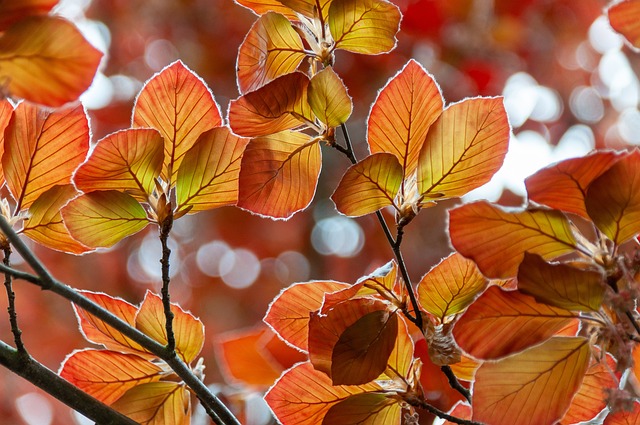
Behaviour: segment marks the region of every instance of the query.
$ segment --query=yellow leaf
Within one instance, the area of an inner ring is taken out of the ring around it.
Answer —
[[[184,384],[173,382],[166,382],[162,381],[138,385],[128,391],[111,406],[116,410],[143,425],[189,425],[191,417],[190,395]]]
[[[318,118],[322,122],[329,128],[337,127],[347,121],[352,112],[353,107],[351,98],[348,94],[344,83],[331,67],[327,67],[313,76],[309,83],[308,92],[308,101],[314,113]]]

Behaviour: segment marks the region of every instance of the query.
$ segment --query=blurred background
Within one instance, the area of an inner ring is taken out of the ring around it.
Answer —
[[[640,144],[638,57],[610,27],[603,13],[606,0],[394,0],[404,14],[397,48],[389,55],[363,56],[338,51],[335,68],[345,82],[354,101],[354,113],[347,125],[359,158],[367,154],[365,121],[378,90],[411,58],[415,58],[438,80],[447,104],[472,96],[504,96],[513,134],[505,165],[490,184],[469,194],[468,199],[487,198],[509,206],[525,203],[523,178],[554,161],[586,154],[595,148],[619,149]],[[224,208],[179,219],[172,233],[172,299],[205,323],[207,342],[202,353],[206,366],[206,381],[232,401],[248,405],[246,423],[263,424],[269,419],[254,392],[265,389],[264,383],[245,386],[227,373],[218,343],[242,334],[254,342],[263,338],[260,323],[272,298],[291,283],[315,279],[352,282],[392,259],[392,253],[374,216],[354,220],[338,215],[329,197],[349,164],[344,155],[323,148],[323,169],[315,199],[308,209],[286,222],[262,219],[235,208]],[[234,71],[238,47],[257,16],[230,0],[63,0],[55,11],[75,21],[94,45],[106,53],[95,82],[82,99],[90,113],[94,142],[116,130],[129,127],[135,96],[147,79],[178,58],[206,81],[225,116],[229,100],[238,97]],[[160,291],[160,245],[156,229],[151,227],[107,251],[77,257],[35,247],[37,253],[56,278],[77,288],[107,292],[137,305],[147,289]],[[19,319],[27,347],[34,357],[55,371],[69,352],[89,346],[81,337],[71,307],[63,300],[18,280],[16,287]],[[16,376],[0,368],[0,423],[7,425],[51,425],[88,422]],[[446,232],[446,209],[461,201],[448,201],[423,211],[407,229],[403,252],[414,283],[451,251]],[[0,320],[0,339],[11,342],[7,320]],[[281,358],[296,359],[295,354],[281,352]],[[6,311],[6,298],[0,297],[1,310]]]

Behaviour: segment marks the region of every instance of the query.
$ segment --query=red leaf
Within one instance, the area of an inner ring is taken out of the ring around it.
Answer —
[[[633,405],[633,411],[619,411],[608,415],[605,419],[603,425],[636,425],[640,424],[640,402],[636,401]]]
[[[612,28],[620,33],[636,48],[640,47],[640,0],[626,0],[613,4],[607,11]]]
[[[277,0],[234,0],[234,2],[250,10],[259,15],[262,15],[271,11],[279,13],[285,16],[290,20],[297,20],[298,16],[290,8],[283,6],[283,4]]]
[[[4,31],[13,23],[30,16],[47,14],[60,0],[22,0],[20,1],[4,1],[0,2],[0,31]]]
[[[6,99],[2,99],[4,100],[0,100],[0,160],[4,154],[5,146],[5,130],[8,125],[11,118],[13,114],[13,105]],[[5,178],[4,173],[1,166],[0,168],[0,186],[5,183]]]

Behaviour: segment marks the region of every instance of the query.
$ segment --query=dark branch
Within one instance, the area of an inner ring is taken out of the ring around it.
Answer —
[[[418,407],[428,411],[433,414],[440,418],[444,419],[457,424],[466,425],[483,425],[483,423],[478,422],[470,420],[462,419],[448,414],[433,406],[429,404],[421,398],[415,397],[411,397],[405,400],[406,402],[415,407]]]
[[[25,356],[28,356],[28,354],[21,337],[22,333],[19,327],[18,322],[17,314],[15,306],[15,294],[13,290],[12,282],[13,278],[11,274],[5,273],[5,279],[4,283],[7,295],[8,303],[8,310],[10,326],[14,338],[14,342],[18,353]],[[9,244],[3,248],[4,256],[2,264],[8,267],[10,266],[11,249]]]
[[[441,370],[445,375],[448,379],[449,385],[454,389],[464,396],[467,401],[471,403],[471,394],[469,390],[463,386],[462,386],[453,372],[450,366],[446,365],[445,366],[441,366]]]
[[[170,286],[170,257],[171,251],[168,246],[168,239],[173,222],[173,218],[170,214],[160,225],[160,239],[162,247],[162,257],[160,261],[161,265],[162,279],[162,287],[161,292],[165,318],[166,318],[167,350],[175,354],[175,336],[173,330],[173,321],[174,315],[171,309],[169,286]]]
[[[422,315],[420,311],[416,296],[404,261],[401,252],[401,245],[404,233],[404,227],[401,225],[397,227],[397,232],[396,243],[391,246],[398,262],[399,267],[413,308],[415,316],[412,320],[421,331],[424,332],[423,325]],[[413,318],[410,315],[409,319]]]

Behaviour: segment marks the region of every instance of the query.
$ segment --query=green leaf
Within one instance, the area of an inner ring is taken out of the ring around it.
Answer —
[[[327,67],[312,77],[308,89],[308,101],[314,113],[327,127],[331,128],[336,127],[346,122],[351,114],[353,108],[352,101],[343,82],[331,67]]]

